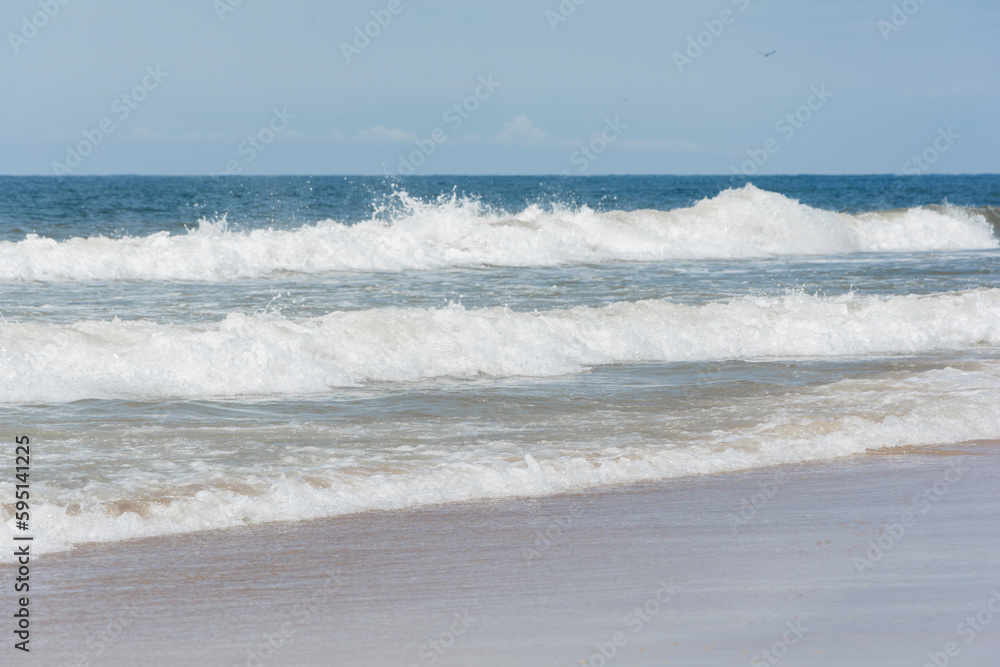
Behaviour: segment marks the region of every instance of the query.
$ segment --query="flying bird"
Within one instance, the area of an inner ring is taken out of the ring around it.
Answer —
[[[759,53],[766,58],[776,53],[776,49],[766,53],[762,52],[757,52]]]

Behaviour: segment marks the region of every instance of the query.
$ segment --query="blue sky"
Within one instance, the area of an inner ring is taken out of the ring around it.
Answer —
[[[118,0],[5,0],[0,11],[0,114],[0,174],[53,174],[59,164],[72,174],[380,174],[595,174],[865,173],[1000,173],[1000,4],[994,0],[716,0],[701,2],[610,0],[370,0],[346,1],[182,0],[155,3]]]

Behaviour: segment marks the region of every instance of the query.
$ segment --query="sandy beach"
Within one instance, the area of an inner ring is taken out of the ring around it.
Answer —
[[[979,442],[927,450],[888,451],[838,460],[731,474],[694,477],[537,499],[456,504],[82,547],[36,560],[32,571],[33,630],[30,657],[17,655],[18,664],[59,665],[700,665],[760,664],[918,666],[928,664],[993,665],[1000,650],[1000,622],[989,624],[1000,605],[999,443]],[[15,653],[8,641],[4,662]]]

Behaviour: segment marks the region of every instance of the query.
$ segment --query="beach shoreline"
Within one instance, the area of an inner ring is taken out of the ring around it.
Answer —
[[[1000,648],[1000,627],[957,630],[965,618],[986,607],[1000,585],[1000,528],[997,524],[1000,442],[975,442],[730,473],[689,477],[540,498],[460,503],[82,546],[68,552],[44,556],[33,562],[31,664],[428,665],[774,664],[765,655],[795,656],[794,664],[922,665],[947,647],[960,650],[962,665],[987,665]]]

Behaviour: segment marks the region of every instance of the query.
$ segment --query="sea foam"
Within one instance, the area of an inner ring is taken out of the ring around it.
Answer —
[[[114,239],[105,237],[77,238],[62,241],[31,235],[19,242],[0,242],[0,281],[98,281],[141,280],[221,281],[265,277],[281,273],[382,272],[492,266],[526,267],[626,261],[649,262],[676,259],[716,259],[798,255],[839,255],[862,252],[903,252],[1000,248],[992,226],[980,213],[956,207],[919,208],[852,215],[813,208],[786,197],[748,184],[682,209],[596,212],[588,207],[544,209],[533,205],[515,214],[490,212],[478,201],[454,198],[425,203],[398,192],[402,207],[392,220],[371,219],[350,224],[329,220],[292,229],[231,230],[224,219],[206,220],[184,235],[161,232],[144,237]]]
[[[326,517],[375,509],[400,509],[437,503],[551,494],[617,484],[750,469],[765,466],[828,459],[884,448],[931,445],[1000,438],[1000,363],[988,362],[964,369],[949,368],[915,373],[890,373],[867,379],[850,379],[770,397],[767,411],[759,411],[753,401],[724,428],[719,424],[704,432],[681,434],[661,427],[659,437],[635,443],[581,441],[568,451],[539,442],[519,447],[507,443],[471,441],[457,451],[434,445],[408,463],[387,467],[380,456],[352,456],[349,468],[335,465],[338,454],[334,448],[325,462],[314,450],[310,464],[284,469],[274,462],[257,464],[249,471],[210,462],[187,465],[183,484],[169,485],[159,494],[154,489],[164,476],[125,471],[97,485],[55,487],[54,481],[41,479],[33,490],[34,553],[60,551],[84,542],[111,542],[134,538],[281,521]],[[7,507],[0,510],[0,539],[8,541],[14,532],[13,518]],[[0,480],[0,493],[10,498],[14,484]],[[735,516],[740,506],[734,497],[731,510]],[[12,557],[5,549],[0,560],[9,562]]]
[[[1000,344],[1000,289],[982,289],[925,296],[815,296],[797,292],[780,296],[747,296],[700,305],[677,304],[662,300],[616,303],[602,307],[578,307],[523,313],[502,307],[468,309],[460,305],[437,308],[388,308],[334,312],[321,317],[295,320],[274,313],[250,315],[232,313],[219,322],[195,325],[159,324],[146,321],[82,321],[69,325],[0,322],[0,403],[60,402],[91,398],[148,399],[307,394],[373,382],[412,382],[444,378],[557,376],[604,364],[769,358],[910,354]]]

